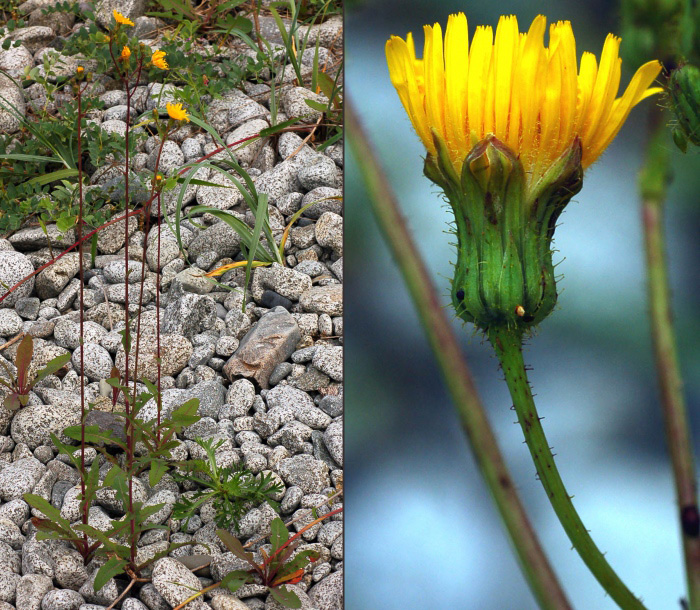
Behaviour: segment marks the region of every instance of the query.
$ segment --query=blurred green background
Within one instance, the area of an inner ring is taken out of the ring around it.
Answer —
[[[464,608],[484,610],[535,609],[496,512],[472,458],[403,284],[373,222],[359,175],[348,150],[346,169],[346,455],[346,609],[357,610]],[[646,113],[658,97],[636,107],[615,142],[587,174],[582,191],[564,212],[554,239],[560,261],[559,306],[528,345],[526,355],[538,404],[563,477],[585,524],[613,566],[651,609],[676,609],[685,589],[671,472],[664,439],[648,329],[644,260],[636,179],[644,144]],[[471,33],[478,24],[496,25],[500,14],[516,14],[523,32],[537,14],[573,21],[579,58],[584,49],[599,55],[607,32],[621,33],[617,4],[606,2],[453,2],[383,0],[346,5],[346,92],[358,110],[390,176],[416,238],[446,301],[454,256],[446,230],[450,215],[436,187],[422,176],[423,150],[389,81],[384,52],[386,38],[413,31],[422,50],[422,25],[438,21],[444,26],[449,12],[466,12]],[[535,527],[576,609],[592,610],[615,608],[572,550],[538,482],[490,346],[466,326],[456,323],[488,413]],[[674,153],[675,180],[668,205],[667,231],[677,332],[696,449],[700,435],[700,337],[697,312],[700,307],[697,239],[700,216],[700,156],[697,150]],[[636,67],[623,65],[623,86]]]

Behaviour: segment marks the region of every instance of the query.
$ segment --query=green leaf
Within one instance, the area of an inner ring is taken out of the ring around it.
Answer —
[[[60,510],[55,507],[45,499],[37,495],[26,493],[23,497],[26,502],[33,508],[35,508],[42,512],[49,520],[54,521],[66,529],[70,529],[70,523],[65,519],[60,516]]]
[[[294,591],[292,591],[283,586],[273,587],[269,589],[270,593],[275,600],[286,608],[297,609],[302,607],[301,601]]]
[[[315,110],[319,111],[323,113],[329,112],[330,109],[328,104],[324,104],[310,99],[305,99],[305,103],[311,108]]]
[[[56,225],[58,230],[62,233],[64,233],[70,229],[76,224],[77,220],[76,216],[63,215],[56,219]]]
[[[28,184],[36,184],[42,186],[49,183],[67,178],[71,178],[78,175],[78,170],[65,168],[58,170],[43,175],[34,177],[27,181]],[[55,162],[55,158],[51,160]]]
[[[271,523],[270,527],[271,527],[270,541],[272,545],[272,551],[273,553],[279,549],[289,538],[289,532],[281,518],[275,518]]]
[[[300,121],[299,117],[295,117],[273,126],[263,129],[259,133],[260,137],[268,137],[276,134],[290,126],[294,125]]]
[[[47,363],[42,369],[38,371],[32,385],[40,381],[49,375],[55,373],[66,365],[71,360],[71,353],[66,353],[58,356]]]
[[[10,411],[16,411],[20,409],[22,405],[19,399],[19,395],[14,391],[6,396],[3,402],[5,408]]]
[[[173,411],[170,418],[173,423],[177,426],[188,426],[200,420],[200,416],[196,415],[199,407],[199,398],[192,398]]]
[[[252,566],[257,568],[257,564],[255,563],[253,554],[245,550],[241,542],[227,530],[220,529],[217,530],[217,534],[227,548],[238,557],[252,565]]]
[[[126,560],[115,557],[111,557],[98,571],[95,577],[94,584],[94,589],[95,593],[104,587],[110,579],[124,572],[124,568],[129,564]]]
[[[254,582],[250,574],[241,570],[236,570],[230,572],[225,575],[221,582],[221,586],[226,588],[234,594],[240,587],[248,582]]]
[[[98,237],[97,233],[92,236],[91,241],[91,248],[90,252],[91,260],[91,266],[94,267],[95,265],[95,261],[97,253]]]
[[[23,391],[26,389],[27,379],[27,374],[31,361],[33,353],[33,340],[31,334],[27,333],[22,340],[18,348],[15,360],[15,365],[17,369],[18,385],[20,390]]]
[[[39,162],[50,162],[54,163],[57,161],[54,157],[50,157],[37,155],[31,155],[23,154],[14,153],[10,154],[0,154],[0,159],[14,160],[16,161]]]
[[[306,567],[311,560],[317,560],[320,556],[317,551],[309,550],[305,550],[300,552],[280,569],[278,577],[282,577],[298,570]]]

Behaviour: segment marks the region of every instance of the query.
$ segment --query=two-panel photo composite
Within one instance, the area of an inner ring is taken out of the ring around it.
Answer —
[[[700,0],[438,0],[0,0],[0,610],[700,610]]]

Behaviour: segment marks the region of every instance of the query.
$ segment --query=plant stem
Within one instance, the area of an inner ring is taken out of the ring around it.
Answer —
[[[431,278],[401,214],[399,204],[350,103],[346,102],[346,122],[350,145],[369,192],[372,211],[401,271],[445,380],[481,473],[494,499],[516,552],[526,579],[541,608],[562,610],[572,608],[545,554],[517,493],[515,484],[503,458],[454,333],[438,297]]]
[[[624,610],[642,610],[644,606],[625,585],[609,564],[595,544],[576,511],[556,467],[551,449],[540,422],[531,391],[522,354],[522,333],[518,330],[494,327],[487,330],[488,337],[502,366],[503,371],[526,442],[536,467],[537,475],[545,490],[554,510],[570,540],[586,565],[612,599]]]
[[[83,187],[82,182],[83,178],[82,163],[82,91],[81,82],[77,83],[78,119],[77,132],[78,140],[77,144],[78,152],[77,166],[78,172],[79,210],[77,224],[77,235],[79,243],[78,251],[79,257],[79,310],[80,348],[80,367],[81,371],[80,384],[81,416],[80,473],[82,508],[81,512],[83,525],[88,525],[89,511],[89,502],[86,492],[85,445],[85,380],[84,357],[84,262],[83,257],[84,247],[82,239],[83,235]],[[88,548],[88,539],[87,532],[83,532],[83,547]]]
[[[644,238],[645,242],[651,327],[658,379],[661,391],[661,405],[665,423],[667,442],[672,464],[683,546],[690,610],[700,610],[700,520],[697,503],[697,489],[694,459],[672,320],[672,313],[663,228],[666,188],[670,177],[669,158],[670,145],[663,121],[657,119],[658,125],[652,127],[652,136],[648,144],[647,157],[640,179]]]

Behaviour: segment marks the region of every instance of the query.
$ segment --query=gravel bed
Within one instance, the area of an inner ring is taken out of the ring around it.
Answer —
[[[98,565],[86,565],[68,543],[37,540],[30,507],[21,497],[28,492],[47,498],[68,520],[78,520],[77,471],[60,458],[49,437],[80,421],[80,373],[84,374],[87,400],[100,406],[92,415],[99,426],[118,425],[100,385],[115,365],[124,373],[125,356],[119,332],[125,328],[125,308],[129,308],[135,330],[140,277],[145,274],[139,369],[129,374],[156,381],[155,328],[161,327],[163,404],[167,411],[197,396],[201,420],[183,431],[176,454],[182,459],[198,455],[194,437],[223,439],[216,457],[243,464],[255,473],[272,470],[283,483],[280,516],[286,521],[300,516],[292,531],[311,521],[303,516],[343,487],[343,262],[342,143],[318,152],[293,131],[235,152],[239,163],[252,175],[258,191],[269,195],[271,228],[278,241],[294,213],[309,202],[324,200],[306,210],[289,234],[284,263],[255,269],[243,312],[243,270],[229,270],[214,283],[202,274],[240,258],[240,237],[224,222],[209,214],[182,223],[183,256],[172,231],[162,223],[160,269],[157,260],[157,232],[132,219],[129,224],[129,265],[124,264],[124,222],[101,232],[94,264],[86,257],[84,296],[84,371],[79,370],[79,254],[69,253],[0,303],[0,346],[22,333],[33,334],[37,367],[64,352],[73,354],[65,370],[47,378],[31,392],[28,406],[13,414],[0,406],[0,610],[97,610],[109,607],[128,581],[117,577],[95,594],[92,584]],[[166,610],[240,566],[215,536],[212,507],[205,504],[186,528],[171,516],[172,506],[187,491],[168,475],[152,489],[145,474],[134,492],[148,504],[166,503],[155,518],[168,529],[143,533],[138,547],[154,554],[168,540],[198,544],[179,548],[152,564],[151,582],[137,587],[118,605],[124,610]],[[331,610],[342,607],[343,525],[342,512],[304,533],[302,548],[316,549],[321,556],[293,588],[305,609]],[[72,231],[62,234],[51,224],[45,233],[39,226],[20,229],[0,242],[0,285],[11,286],[76,239]],[[244,91],[232,91],[210,104],[207,118],[225,142],[235,142],[269,125],[269,86],[249,83]],[[80,26],[63,19],[46,20],[40,9],[52,1],[27,0],[19,9],[28,16],[29,26],[11,33],[23,45],[0,51],[0,68],[12,71],[40,64],[43,54]],[[280,607],[262,586],[246,585],[234,595],[217,588],[187,607],[220,610],[275,610]],[[176,168],[216,149],[213,139],[192,125],[184,125],[164,145],[161,169]],[[254,220],[237,189],[190,185],[185,205],[201,204],[231,212],[252,225]],[[95,83],[106,109],[90,115],[106,131],[125,131],[123,93]],[[152,18],[142,16],[145,2],[104,0],[97,17],[104,25],[113,8],[131,16],[146,43],[154,44]],[[287,117],[307,112],[309,122],[318,120],[304,100],[318,96],[288,80],[281,92],[281,106]],[[274,512],[267,503],[250,509],[237,532],[243,542],[266,534]],[[12,100],[24,113],[29,105],[45,102],[34,84],[23,91],[0,75],[0,97]],[[342,36],[342,20],[335,18],[311,28],[324,58],[334,53],[328,48]],[[118,192],[124,169],[109,165],[90,171],[90,187]],[[119,514],[112,495],[102,492],[90,510],[90,522],[98,526]],[[158,142],[153,137],[142,141],[131,169],[153,166]],[[137,96],[137,113],[153,107],[160,84],[145,84]],[[210,554],[211,567],[194,575],[183,557]],[[0,108],[0,132],[11,133],[19,127],[15,118]],[[17,342],[0,350],[0,360],[13,367]],[[224,177],[205,168],[196,177],[226,185]],[[163,210],[172,216],[176,197],[168,192],[163,198]],[[161,315],[156,319],[156,291],[160,291]],[[81,60],[66,57],[69,70]],[[332,510],[342,505],[342,497],[333,500]],[[155,407],[145,406],[144,420]]]

